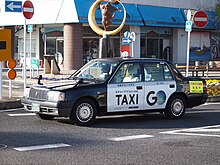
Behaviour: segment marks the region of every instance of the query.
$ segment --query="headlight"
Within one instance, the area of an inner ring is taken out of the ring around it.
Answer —
[[[65,94],[61,92],[55,91],[49,91],[47,94],[49,102],[50,101],[64,101],[65,97]]]
[[[27,97],[29,97],[30,89],[31,88],[25,88],[24,92],[24,96]]]

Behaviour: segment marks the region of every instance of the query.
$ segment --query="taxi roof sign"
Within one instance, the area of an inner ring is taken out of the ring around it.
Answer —
[[[11,30],[7,29],[0,29],[0,37],[1,35],[0,42],[0,61],[9,61],[11,58]]]

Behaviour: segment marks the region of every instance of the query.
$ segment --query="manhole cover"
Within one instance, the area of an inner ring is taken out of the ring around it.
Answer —
[[[0,144],[0,149],[8,148],[6,147],[8,146],[4,144]]]

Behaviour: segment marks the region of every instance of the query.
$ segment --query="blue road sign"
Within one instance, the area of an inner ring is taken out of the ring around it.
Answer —
[[[132,43],[132,39],[130,38],[122,38],[122,43],[123,45],[127,45]]]
[[[5,12],[22,12],[22,1],[5,1]]]
[[[29,33],[33,32],[33,26],[32,25],[28,25],[27,28],[27,30]]]
[[[185,27],[185,31],[190,32],[192,31],[192,21],[186,21]]]

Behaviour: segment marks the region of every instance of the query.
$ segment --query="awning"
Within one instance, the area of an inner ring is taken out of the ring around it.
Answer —
[[[156,6],[137,5],[138,8],[146,26],[163,27],[181,28],[185,28],[185,20],[181,12],[181,9],[177,8],[160,7]]]
[[[126,17],[126,21],[125,25],[129,25],[144,26],[144,24],[139,13],[137,8],[136,5],[132,4],[127,4],[123,3],[123,4],[125,7],[127,13]],[[88,12],[91,6],[94,2],[94,0],[90,0],[78,1],[79,0],[75,1],[76,8],[78,16],[79,22],[84,23],[88,23]],[[114,25],[120,25],[123,18],[123,12],[115,11],[115,15],[116,14],[112,21],[113,26]],[[97,24],[101,24],[101,18],[102,20],[101,11],[98,9],[97,8],[96,15],[96,20]],[[119,5],[114,6],[117,7],[119,7],[121,9],[123,8]],[[107,2],[103,2],[104,5]]]
[[[207,25],[203,28],[201,29],[208,30],[213,30],[218,29],[220,28],[220,24],[217,16],[215,12],[211,11],[203,11],[207,14],[208,18],[208,22]],[[182,14],[184,17],[185,22],[187,20],[186,16],[187,12],[188,9],[181,9]],[[197,11],[198,10],[191,10],[192,15],[194,15]],[[193,24],[193,29],[200,29],[194,25],[196,24]]]
[[[220,27],[220,25],[219,20],[215,12],[211,11],[206,11],[206,13],[208,16],[208,24],[203,28],[212,30],[219,29]]]

